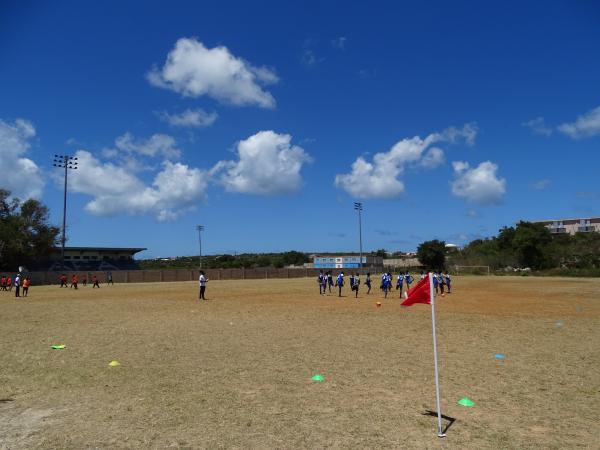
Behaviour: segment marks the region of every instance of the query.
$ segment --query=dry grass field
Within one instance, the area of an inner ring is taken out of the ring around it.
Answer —
[[[454,279],[454,293],[438,300],[438,331],[443,414],[455,419],[445,439],[436,438],[436,419],[423,413],[435,409],[430,310],[425,304],[402,309],[396,297],[385,300],[376,288],[368,298],[362,291],[358,301],[352,297],[320,296],[314,279],[231,281],[210,281],[207,293],[209,301],[198,303],[196,283],[128,284],[75,290],[32,286],[29,298],[20,300],[0,291],[0,449],[169,448],[298,448],[517,449],[600,448],[600,280],[516,277],[466,277]],[[477,403],[472,409],[459,406],[456,402],[465,395]],[[51,350],[51,344],[67,344],[65,350]],[[323,383],[310,380],[316,373],[325,376]],[[495,360],[494,353],[506,354],[505,361]],[[108,367],[114,359],[122,365]]]

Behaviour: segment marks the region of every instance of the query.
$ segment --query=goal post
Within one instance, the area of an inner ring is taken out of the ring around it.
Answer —
[[[490,266],[484,265],[455,265],[455,275],[464,275],[468,274],[477,275],[485,275],[490,276]]]

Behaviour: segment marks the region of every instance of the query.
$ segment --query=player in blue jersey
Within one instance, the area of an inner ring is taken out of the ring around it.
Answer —
[[[325,293],[326,283],[326,277],[323,272],[324,271],[320,270],[317,280],[317,281],[319,285],[319,291],[320,295],[324,294]]]
[[[339,292],[338,291],[338,296],[341,297],[342,289],[344,285],[344,276],[343,271],[339,273],[336,280],[336,286],[338,286]]]
[[[404,276],[402,272],[400,272],[400,273],[397,277],[396,286],[396,290],[399,290],[399,295],[400,299],[402,297],[402,293],[404,281]]]
[[[368,288],[367,295],[370,294],[371,290],[371,278],[370,273],[367,273],[366,280],[365,279],[365,284]]]
[[[447,287],[447,293],[450,294],[451,292],[451,278],[448,272],[445,272],[443,275],[444,280]]]

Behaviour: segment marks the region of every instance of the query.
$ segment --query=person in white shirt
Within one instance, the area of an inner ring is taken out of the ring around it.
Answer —
[[[206,300],[205,296],[206,284],[209,280],[209,279],[205,277],[205,273],[202,271],[200,271],[199,282],[200,289],[199,294],[199,299],[202,300]]]

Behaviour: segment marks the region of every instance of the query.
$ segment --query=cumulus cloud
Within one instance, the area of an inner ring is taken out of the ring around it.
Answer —
[[[358,157],[352,165],[350,173],[336,175],[334,184],[356,198],[393,198],[402,195],[406,189],[399,177],[408,165],[430,169],[436,167],[444,162],[444,151],[432,145],[440,142],[453,143],[463,141],[468,145],[474,145],[477,132],[477,124],[465,124],[462,128],[451,127],[438,133],[432,133],[423,139],[418,136],[403,139],[395,144],[389,151],[375,154],[370,162],[363,156]]]
[[[565,123],[559,126],[558,130],[572,138],[577,139],[594,136],[600,134],[600,106],[578,117],[576,121],[571,123]]]
[[[291,144],[291,136],[287,134],[279,134],[272,131],[261,131],[237,144],[238,161],[221,161],[211,170],[211,174],[218,177],[219,183],[231,192],[248,193],[263,195],[269,195],[294,192],[302,186],[302,179],[300,172],[304,164],[310,162],[311,158],[301,147]]]
[[[184,164],[164,161],[159,172],[155,176],[152,183],[148,185],[126,168],[111,163],[101,161],[85,150],[78,150],[75,155],[79,162],[79,170],[71,172],[70,181],[70,190],[94,197],[84,208],[94,215],[105,216],[121,213],[136,214],[153,213],[159,221],[172,220],[204,199],[209,177],[206,171],[188,166]]]
[[[155,134],[146,140],[142,139],[135,139],[131,133],[127,132],[115,140],[115,145],[117,149],[125,153],[136,154],[149,157],[154,157],[158,156],[170,159],[178,159],[181,155],[181,151],[177,148],[175,139],[169,135],[161,134]]]
[[[435,147],[428,150],[424,155],[419,164],[421,166],[428,169],[432,169],[441,165],[445,162],[445,158],[444,153],[440,148]]]
[[[147,78],[152,85],[171,90],[187,97],[198,97],[206,95],[220,102],[241,106],[246,105],[255,105],[266,108],[274,108],[275,100],[269,92],[264,90],[262,86],[278,82],[278,77],[274,71],[266,67],[256,67],[244,60],[235,56],[224,46],[208,48],[201,42],[193,38],[181,38],[176,42],[175,46],[168,55],[163,68],[154,68],[148,73]]]
[[[195,109],[188,109],[178,114],[169,114],[168,112],[164,111],[158,113],[159,118],[170,125],[176,127],[189,127],[198,128],[207,127],[213,124],[217,119],[219,115],[215,112],[209,113],[199,108]]]
[[[552,129],[547,126],[543,117],[538,117],[522,123],[522,126],[530,128],[534,134],[546,136],[552,135]]]
[[[460,161],[452,162],[456,179],[451,183],[452,193],[458,197],[464,198],[475,203],[484,204],[492,204],[499,203],[502,199],[506,190],[506,180],[497,176],[498,166],[490,161],[481,162],[476,168],[471,168],[469,163]]]
[[[14,197],[18,197],[22,199],[33,198],[39,199],[41,197],[44,183],[39,167],[30,159],[23,156],[30,148],[30,141],[36,134],[35,128],[32,123],[24,119],[17,119],[12,123],[0,120],[0,161],[2,161],[2,175],[0,179],[0,187],[9,190]]]

